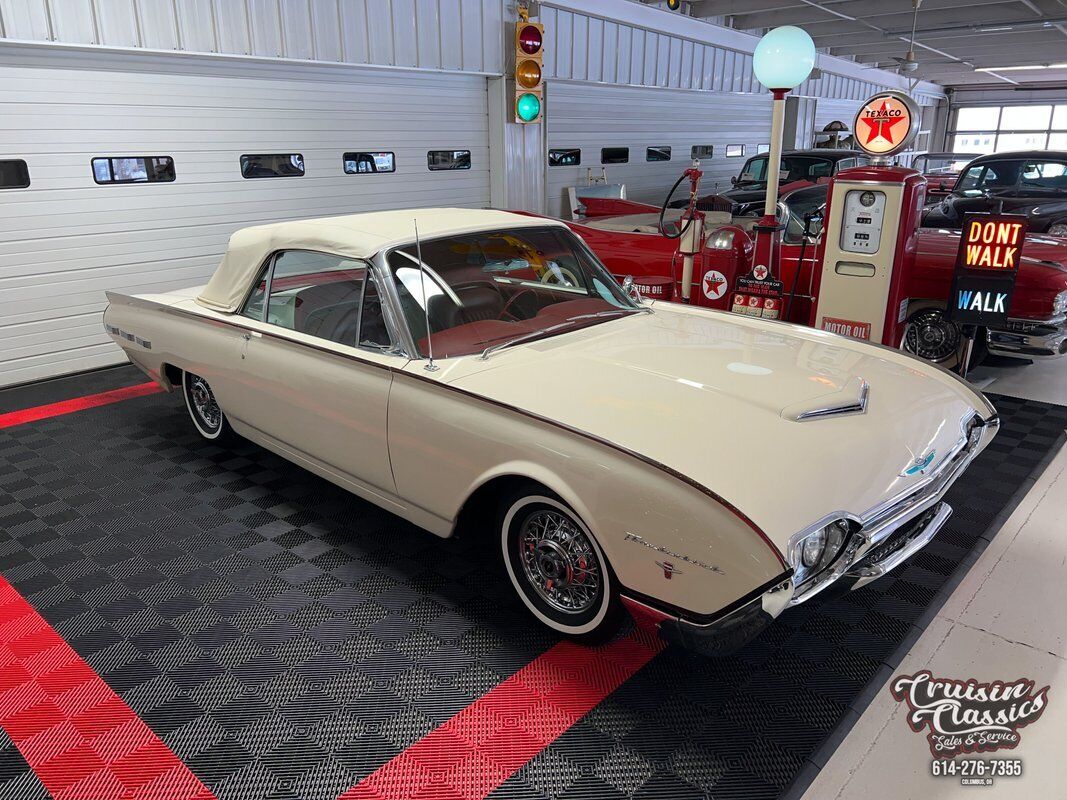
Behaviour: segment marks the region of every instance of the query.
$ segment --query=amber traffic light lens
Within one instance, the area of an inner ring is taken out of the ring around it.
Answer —
[[[527,25],[521,29],[519,36],[519,45],[523,52],[531,55],[535,54],[542,48],[543,42],[542,34],[538,28],[532,25]]]
[[[530,59],[526,59],[519,64],[516,70],[516,79],[523,88],[531,88],[535,87],[540,83],[542,74],[540,66],[534,61]]]

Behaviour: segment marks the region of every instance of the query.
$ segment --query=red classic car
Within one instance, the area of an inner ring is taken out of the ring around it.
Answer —
[[[1067,239],[1030,234],[1027,240],[1010,311],[1011,319],[1006,327],[981,331],[971,364],[981,359],[986,352],[1024,358],[1046,358],[1067,355]],[[944,315],[960,233],[922,228],[918,233],[916,268],[906,278],[908,323],[901,346],[908,351],[949,368],[956,367],[964,349],[960,328]],[[680,296],[681,257],[677,254],[677,241],[662,236],[658,229],[659,208],[623,200],[619,215],[566,222],[616,276],[632,275],[640,285],[642,278],[668,278],[675,297]],[[785,294],[783,319],[809,325],[812,302],[813,265],[821,261],[821,210],[825,206],[827,186],[811,185],[783,194],[778,213],[786,225],[781,234],[781,276]],[[755,242],[751,230],[757,217],[731,217],[728,212],[706,212],[706,243],[694,269],[692,303],[727,311],[736,277],[750,273]],[[667,211],[667,225],[675,225],[681,211]],[[597,212],[608,214],[611,201],[602,201]],[[806,217],[809,233],[805,237]]]

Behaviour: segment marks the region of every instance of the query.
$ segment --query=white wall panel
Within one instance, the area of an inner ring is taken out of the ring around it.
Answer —
[[[503,0],[0,0],[0,29],[5,39],[238,55],[499,74],[503,72],[504,8]],[[580,47],[584,59],[589,47],[584,38]],[[598,42],[594,57],[600,60],[603,47]]]
[[[21,38],[37,41],[49,41],[53,38],[46,0],[0,0],[0,20],[7,38]]]
[[[217,52],[217,45],[211,0],[174,0],[179,34],[179,48],[186,51],[205,52]]]
[[[26,159],[32,179],[31,187],[0,194],[0,386],[118,362],[122,357],[101,332],[102,291],[155,292],[203,283],[214,269],[231,233],[237,228],[274,220],[389,208],[436,205],[483,206],[489,205],[489,150],[486,82],[484,77],[344,68],[275,67],[242,78],[171,59],[136,72],[117,63],[99,67],[43,68],[0,63],[0,154]],[[169,155],[175,159],[176,182],[97,186],[92,179],[90,159],[102,155]],[[241,153],[300,152],[307,171],[303,177],[249,180],[240,177]],[[357,149],[394,151],[397,173],[377,175],[345,175],[342,152]],[[428,149],[469,148],[472,170],[430,173],[425,163]]]
[[[140,23],[139,27],[141,36],[140,46],[147,48],[162,50],[178,50],[178,37],[177,20],[173,3],[169,0],[136,0],[136,9]],[[268,55],[277,55],[276,50]]]
[[[745,158],[726,158],[726,144],[746,144],[746,157],[756,153],[756,145],[767,142],[770,114],[770,97],[636,87],[611,87],[589,83],[555,81],[548,87],[547,148],[581,148],[581,164],[576,167],[547,167],[546,196],[548,214],[569,215],[565,202],[565,188],[586,183],[590,169],[596,178],[601,174],[601,147],[629,146],[630,163],[603,166],[608,182],[626,184],[629,199],[657,203],[690,162],[691,146],[714,144],[715,157],[700,164],[705,173],[702,186],[707,192],[729,188],[729,178],[738,173]],[[664,162],[646,162],[647,146],[672,146],[672,160]]]
[[[96,13],[101,35],[101,43],[108,46],[125,47],[134,47],[139,45],[140,41],[134,0],[106,0],[102,2],[97,1],[94,6]]]
[[[212,12],[214,17],[217,34],[217,44],[220,52],[240,54],[251,54],[250,25],[248,14],[248,9],[245,3],[235,3],[230,0],[213,0]]]
[[[85,44],[97,43],[93,9],[91,0],[49,0],[52,12],[52,17],[56,40],[66,42]]]

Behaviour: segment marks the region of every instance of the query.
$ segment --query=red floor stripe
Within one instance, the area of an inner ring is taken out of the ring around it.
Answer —
[[[638,628],[632,635],[599,648],[588,648],[563,640],[397,756],[340,797],[345,800],[481,800],[566,731],[660,651],[665,643],[652,633]]]
[[[117,402],[159,392],[163,390],[154,382],[145,383],[49,404],[29,408],[0,415],[0,429],[6,428]]]
[[[55,800],[214,800],[214,795],[193,774],[19,594],[0,577],[0,725]]]

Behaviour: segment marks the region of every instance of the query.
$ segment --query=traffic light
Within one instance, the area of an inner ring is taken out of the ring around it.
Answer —
[[[667,0],[667,8],[672,11],[676,11],[680,10],[681,6],[681,0]]]
[[[541,121],[544,113],[543,92],[543,71],[544,29],[543,25],[525,20],[516,23],[515,34],[515,82],[514,105],[515,122],[520,123],[532,123]]]

